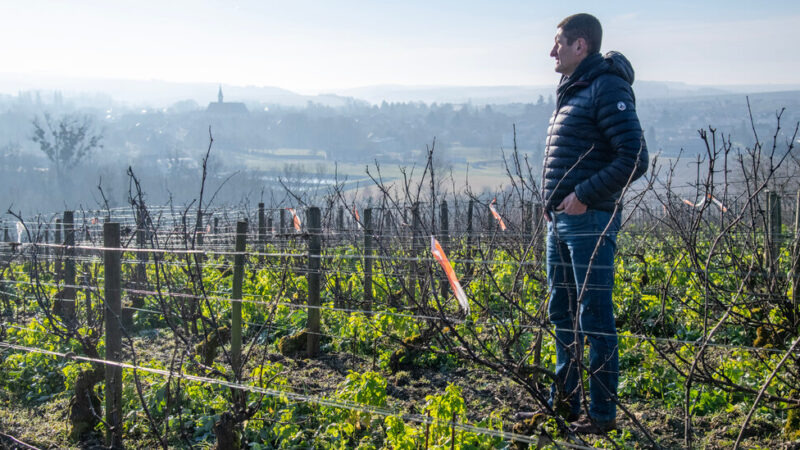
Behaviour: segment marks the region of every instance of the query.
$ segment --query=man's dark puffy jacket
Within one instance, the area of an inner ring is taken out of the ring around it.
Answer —
[[[574,192],[579,200],[591,209],[613,211],[623,188],[627,183],[640,177],[647,171],[648,153],[635,108],[635,99],[631,88],[634,78],[634,72],[628,60],[620,53],[610,52],[604,56],[597,52],[585,58],[570,77],[563,77],[557,91],[557,107],[551,119],[547,137],[543,173],[543,197],[547,211],[554,210],[567,195]]]

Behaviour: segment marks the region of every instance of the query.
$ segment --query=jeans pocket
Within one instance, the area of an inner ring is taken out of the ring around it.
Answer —
[[[578,232],[584,232],[592,226],[593,220],[593,210],[586,209],[588,210],[582,214],[570,215],[564,213],[559,215],[564,223],[572,230]]]
[[[569,214],[562,212],[555,214],[555,217],[563,222],[568,223],[578,223],[586,220],[592,217],[592,210],[587,209],[584,213],[580,214]]]
[[[565,216],[567,217],[571,217],[575,218],[580,217],[588,217],[590,214],[592,210],[587,208],[585,212],[580,214],[570,214],[564,213],[566,212],[559,214],[563,217]]]

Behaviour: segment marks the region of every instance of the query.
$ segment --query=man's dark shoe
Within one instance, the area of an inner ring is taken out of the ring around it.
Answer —
[[[573,433],[580,434],[603,434],[616,429],[616,420],[604,421],[593,420],[589,417],[583,417],[569,425],[570,429]]]

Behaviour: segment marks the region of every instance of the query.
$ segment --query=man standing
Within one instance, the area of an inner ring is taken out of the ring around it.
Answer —
[[[628,60],[616,51],[601,56],[602,27],[598,19],[588,14],[574,14],[560,22],[550,56],[556,59],[555,70],[563,75],[557,90],[556,109],[550,121],[543,165],[543,197],[548,224],[547,247],[547,276],[550,292],[549,319],[555,326],[557,360],[555,381],[551,389],[550,406],[569,415],[573,431],[580,433],[600,433],[616,428],[616,396],[618,381],[618,348],[612,299],[616,237],[620,224],[620,196],[627,185],[644,174],[648,164],[647,148],[636,112],[632,87],[634,72]],[[587,417],[581,417],[581,368],[588,365],[590,398]],[[589,341],[589,360],[587,365],[582,359],[584,335]]]

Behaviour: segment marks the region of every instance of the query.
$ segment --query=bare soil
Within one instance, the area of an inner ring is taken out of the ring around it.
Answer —
[[[418,414],[424,409],[426,395],[443,393],[449,383],[458,384],[467,405],[468,419],[473,423],[483,419],[493,412],[498,412],[506,421],[504,427],[510,432],[514,424],[513,416],[517,411],[537,409],[536,405],[525,391],[511,381],[480,368],[436,368],[414,367],[394,374],[381,372],[388,382],[387,393],[389,407],[403,413]],[[68,440],[69,427],[67,416],[70,393],[64,392],[39,405],[23,405],[9,393],[0,392],[0,432],[37,448],[102,448],[101,435],[79,445]],[[269,352],[263,355],[268,361],[282,363],[292,391],[329,396],[351,371],[379,370],[373,360],[342,353],[324,353],[316,359],[301,357],[288,357]],[[631,403],[625,405],[662,448],[684,448],[684,428],[683,411],[665,409],[656,402],[648,403]],[[692,421],[694,437],[693,448],[732,448],[746,411],[731,411],[705,417],[694,417]],[[741,448],[800,449],[800,442],[784,442],[780,423],[773,423],[756,416],[752,420]],[[135,339],[137,351],[151,359],[159,359],[168,363],[172,355],[171,332],[148,330]],[[626,442],[627,448],[650,448],[648,439],[631,418],[620,412],[618,422],[619,433],[631,433]],[[601,436],[588,436],[585,443],[599,447],[615,447],[609,438]],[[0,448],[26,448],[6,437],[0,435]],[[558,440],[568,440],[569,436],[553,436]],[[532,435],[540,430],[531,430]],[[139,446],[148,444],[139,441]],[[257,355],[251,361],[260,359]]]

